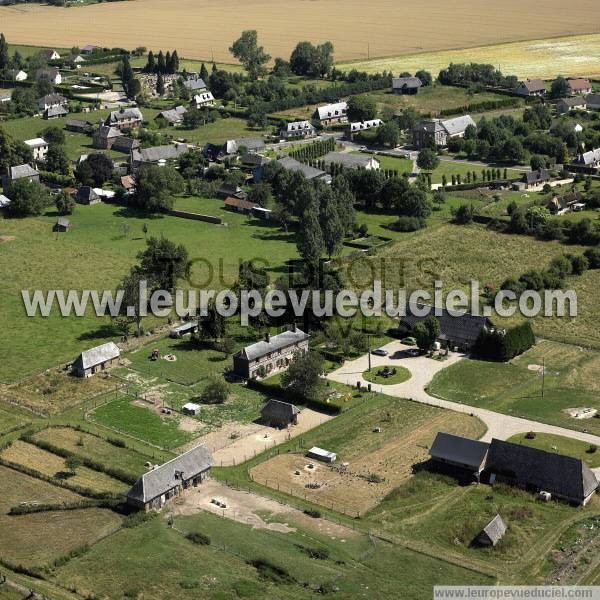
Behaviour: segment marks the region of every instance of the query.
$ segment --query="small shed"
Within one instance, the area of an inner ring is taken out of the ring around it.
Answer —
[[[89,377],[94,374],[105,369],[115,363],[120,356],[120,350],[114,342],[109,342],[82,352],[72,363],[72,371],[76,376],[83,377]]]
[[[70,223],[69,219],[62,217],[57,220],[57,221],[53,227],[53,231],[56,232],[66,232],[68,231],[70,227]]]
[[[263,422],[272,427],[285,428],[292,424],[297,424],[300,411],[295,405],[275,399],[270,399],[263,407],[261,411],[261,417]]]
[[[174,328],[170,332],[170,338],[179,338],[186,334],[190,334],[196,331],[198,327],[198,321],[190,321],[182,324]]]
[[[318,447],[312,447],[307,454],[308,457],[323,462],[332,463],[337,459],[337,455],[334,453],[323,449]]]
[[[88,186],[82,186],[77,192],[75,198],[78,203],[86,205],[92,205],[102,203],[100,198],[94,189]]]
[[[502,538],[506,532],[507,526],[499,514],[497,514],[483,529],[477,537],[476,540],[479,545],[486,546],[495,546]]]
[[[201,406],[198,404],[191,402],[189,402],[182,406],[181,412],[185,415],[191,416],[195,416],[199,414],[201,410]]]

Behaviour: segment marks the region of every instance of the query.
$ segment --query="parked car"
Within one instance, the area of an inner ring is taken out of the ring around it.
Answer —
[[[379,349],[376,349],[371,352],[373,355],[380,356],[387,356],[388,354],[388,353],[385,349],[381,348],[377,348]]]
[[[415,348],[411,348],[406,351],[408,356],[412,357],[416,357],[420,356],[421,353],[420,350]]]

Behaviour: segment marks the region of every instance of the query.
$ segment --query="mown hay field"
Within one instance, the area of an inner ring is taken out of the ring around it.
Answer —
[[[436,74],[450,63],[467,63],[472,62],[493,64],[508,74],[513,74],[523,78],[534,77],[551,78],[559,74],[570,75],[600,75],[600,34],[583,35],[550,39],[539,39],[538,31],[534,33],[538,39],[509,43],[500,43],[470,48],[419,53],[412,53],[400,56],[352,62],[338,65],[342,69],[354,68],[369,72],[377,72],[390,70],[396,73],[404,71],[415,72],[420,69],[426,69]]]
[[[372,0],[366,8],[362,0],[323,0],[316,2],[289,0],[226,0],[217,3],[210,0],[179,0],[166,3],[161,0],[138,0],[134,2],[104,3],[78,8],[60,8],[36,5],[3,7],[1,15],[2,29],[11,43],[70,47],[93,43],[97,45],[160,48],[177,48],[181,56],[233,62],[228,48],[244,29],[257,29],[262,43],[271,55],[286,57],[298,41],[305,38],[315,42],[329,40],[334,43],[337,60],[354,60],[455,48],[475,47],[512,41],[531,39],[533,31],[536,39],[598,32],[600,5],[588,0],[573,0],[566,11],[561,0],[546,0],[543,11],[534,0],[506,0],[500,4],[475,0],[456,0],[451,3],[440,0],[423,0],[416,11],[413,3],[390,0]],[[101,23],[110,23],[110,27],[101,27]]]

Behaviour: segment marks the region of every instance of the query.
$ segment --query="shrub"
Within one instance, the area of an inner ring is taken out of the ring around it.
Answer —
[[[266,559],[256,559],[248,562],[248,564],[254,567],[262,578],[266,579],[278,584],[290,584],[294,583],[294,579],[285,568],[277,566]]]
[[[185,537],[191,542],[197,545],[210,545],[211,541],[210,537],[202,533],[198,532],[188,532]]]
[[[586,452],[590,454],[592,454],[596,453],[597,449],[597,446],[593,444],[591,444],[587,450]]]
[[[389,225],[389,228],[395,231],[404,232],[409,232],[416,231],[425,227],[426,223],[425,219],[419,217],[401,216],[398,220],[393,223]]]
[[[302,512],[307,515],[313,518],[321,518],[321,513],[319,510],[313,509],[306,509]]]
[[[148,512],[139,511],[131,514],[126,517],[123,521],[123,528],[133,528],[143,524],[157,517],[158,513],[152,511]]]

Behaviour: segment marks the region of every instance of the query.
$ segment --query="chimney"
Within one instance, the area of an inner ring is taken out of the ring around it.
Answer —
[[[265,334],[265,341],[268,343],[270,343],[270,335],[268,331]]]

